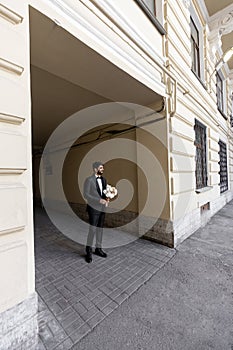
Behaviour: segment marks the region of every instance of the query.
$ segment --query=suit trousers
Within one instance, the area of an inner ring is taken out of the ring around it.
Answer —
[[[89,219],[89,231],[87,239],[87,245],[88,247],[92,247],[93,245],[94,236],[96,235],[96,246],[97,248],[101,248],[102,246],[103,228],[105,216],[105,212],[98,211],[94,210],[90,210],[92,211],[88,211]]]

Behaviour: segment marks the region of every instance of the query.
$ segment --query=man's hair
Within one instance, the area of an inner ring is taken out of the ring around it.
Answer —
[[[103,163],[99,161],[97,161],[92,164],[93,169],[98,169],[99,166],[103,165]]]

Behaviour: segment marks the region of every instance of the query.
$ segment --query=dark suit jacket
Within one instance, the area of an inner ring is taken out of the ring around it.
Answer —
[[[102,197],[101,195],[98,183],[96,178],[94,174],[93,175],[89,177],[85,180],[84,187],[84,197],[87,201],[87,210],[89,213],[95,211],[101,211],[99,212],[105,211],[105,205],[104,205],[100,203],[100,199],[106,199],[106,197],[102,191]],[[107,183],[106,179],[103,177],[101,178],[102,182],[102,190],[106,189]]]

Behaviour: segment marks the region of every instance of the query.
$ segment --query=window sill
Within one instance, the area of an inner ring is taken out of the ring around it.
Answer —
[[[226,121],[228,119],[224,112],[218,107],[218,110],[219,112],[224,118]]]
[[[165,35],[166,33],[165,29],[164,28],[158,20],[147,7],[144,3],[143,0],[134,0],[139,6],[143,11],[149,19],[155,26],[157,30],[158,30],[161,35]]]
[[[221,191],[220,189],[220,195],[223,195],[227,193],[228,191],[229,193],[229,188],[227,189],[222,192]]]
[[[198,189],[197,188],[195,192],[198,194],[206,192],[211,190],[212,188],[213,190],[213,186],[208,186]]]
[[[196,72],[191,69],[192,72],[201,84],[204,89],[207,90],[207,88],[205,84],[202,80],[196,73],[194,73]]]

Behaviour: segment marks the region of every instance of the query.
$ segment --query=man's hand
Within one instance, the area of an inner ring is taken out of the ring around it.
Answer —
[[[106,205],[107,201],[107,200],[104,199],[100,199],[100,203]]]

